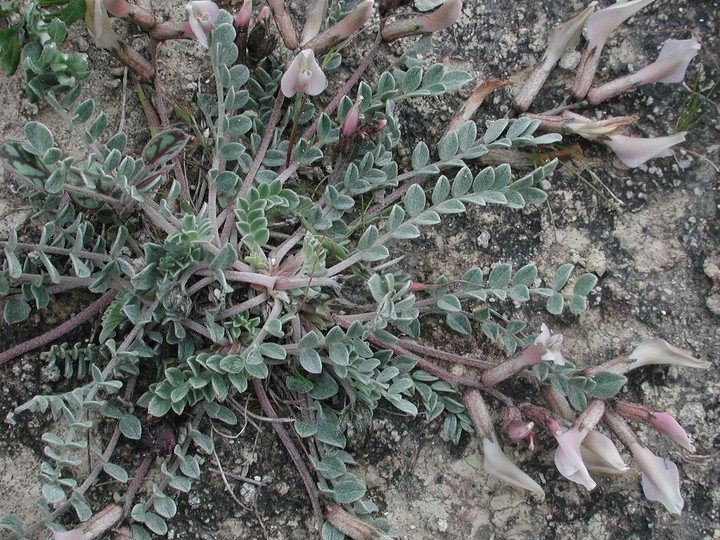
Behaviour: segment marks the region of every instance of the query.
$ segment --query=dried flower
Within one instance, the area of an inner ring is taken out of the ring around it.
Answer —
[[[603,142],[610,147],[620,160],[628,167],[633,168],[638,166],[655,157],[663,157],[672,155],[671,147],[684,141],[687,132],[679,132],[670,136],[650,138],[640,138],[621,135],[613,135]]]
[[[601,51],[610,34],[621,24],[631,16],[654,0],[631,0],[626,2],[618,3],[593,13],[588,19],[585,29],[588,40],[588,46],[583,54],[571,92],[576,99],[584,99],[589,90],[597,68]]]
[[[503,452],[494,434],[490,436],[482,439],[484,459],[483,467],[485,472],[497,478],[513,487],[521,492],[525,490],[529,491],[535,494],[543,501],[545,496],[543,489],[530,477],[516,466]]]
[[[120,48],[120,41],[112,26],[104,6],[100,0],[86,0],[86,8],[85,19],[89,30],[97,46],[109,50],[116,50]]]
[[[542,361],[551,361],[557,365],[564,365],[565,361],[560,350],[563,342],[563,334],[552,334],[546,324],[541,324],[541,333],[536,339],[534,343],[543,349],[544,351],[541,357]]]
[[[666,41],[656,61],[635,72],[609,82],[599,87],[591,89],[586,96],[589,103],[598,104],[621,93],[652,82],[673,83],[681,82],[684,78],[688,66],[701,47],[700,43],[693,39],[686,40],[670,40]]]
[[[548,46],[542,60],[533,71],[520,89],[514,99],[514,106],[521,111],[527,110],[550,73],[565,51],[572,46],[577,44],[586,21],[595,9],[598,2],[594,1],[578,15],[562,24],[553,30],[548,40]]]
[[[659,338],[653,338],[639,344],[628,357],[632,361],[625,366],[624,372],[643,366],[657,364],[674,365],[702,369],[706,369],[710,367],[711,363],[694,358],[688,351],[676,347]]]
[[[680,482],[678,468],[673,462],[655,455],[647,448],[636,442],[630,446],[633,457],[641,470],[643,492],[648,500],[661,502],[671,514],[680,514],[684,505],[684,501],[680,493]]]
[[[584,438],[580,449],[583,462],[589,471],[595,473],[612,475],[623,474],[629,470],[612,440],[598,431],[592,430]]]
[[[209,47],[206,34],[214,28],[219,14],[219,9],[215,2],[207,0],[194,0],[185,5],[188,13],[188,20],[190,37],[197,39],[200,44],[206,48]]]
[[[323,92],[327,86],[327,80],[325,75],[317,62],[313,51],[309,49],[304,49],[297,54],[290,64],[282,78],[281,83],[281,90],[286,97],[293,97],[298,91],[313,96],[317,95]]]

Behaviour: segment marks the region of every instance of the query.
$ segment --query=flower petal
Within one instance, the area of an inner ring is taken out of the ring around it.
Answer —
[[[684,507],[684,501],[680,493],[680,481],[677,466],[671,461],[658,457],[645,447],[637,443],[633,443],[630,448],[634,458],[642,472],[642,483],[644,494],[648,500],[661,502],[667,509],[671,513],[679,515]]]
[[[632,168],[636,167],[655,157],[660,157],[672,155],[671,147],[684,141],[687,132],[679,132],[671,136],[651,138],[641,138],[618,135],[611,136],[605,142],[625,165]]]
[[[545,494],[542,488],[530,477],[509,460],[502,450],[493,433],[491,436],[482,439],[484,458],[483,468],[487,473],[492,475],[509,485],[520,491],[528,490],[534,493],[542,500],[544,500]]]

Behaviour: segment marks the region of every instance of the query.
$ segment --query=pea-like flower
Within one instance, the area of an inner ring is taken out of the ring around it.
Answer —
[[[86,10],[85,19],[89,30],[97,46],[107,50],[116,50],[120,48],[120,42],[119,38],[112,27],[105,8],[101,0],[86,0]]]
[[[544,500],[545,494],[541,486],[534,481],[531,477],[517,467],[504,453],[494,434],[482,439],[484,459],[483,467],[485,472],[499,479],[503,482],[522,492],[526,490],[535,494],[542,500]]]
[[[680,482],[678,468],[673,462],[655,455],[650,450],[636,441],[630,447],[633,457],[641,470],[643,493],[648,500],[661,502],[667,509],[671,513],[679,515],[683,509],[684,501],[680,493]]]
[[[603,141],[606,145],[610,147],[620,160],[627,166],[631,168],[637,167],[647,161],[656,157],[664,157],[672,155],[671,147],[684,141],[687,132],[679,132],[672,135],[663,137],[645,138],[632,137],[621,135],[608,136],[608,140]]]
[[[710,362],[700,360],[693,357],[690,352],[674,346],[659,338],[653,338],[639,344],[628,357],[632,362],[626,365],[624,371],[626,371],[647,365],[660,364],[681,366],[702,369],[706,369],[710,367]]]
[[[188,24],[189,28],[186,28],[186,33],[191,37],[195,38],[205,48],[209,48],[207,37],[207,33],[214,29],[219,13],[219,9],[215,2],[207,0],[194,0],[185,5],[188,13]]]
[[[610,34],[627,19],[655,0],[631,0],[626,2],[617,3],[594,13],[588,18],[585,29],[588,40],[588,45],[583,55],[571,92],[576,99],[584,99],[592,83],[599,61],[600,54]]]
[[[608,99],[639,86],[654,82],[667,83],[673,83],[682,82],[689,64],[701,48],[700,43],[694,39],[682,40],[671,40],[666,41],[662,48],[656,61],[635,72],[611,81],[588,92],[587,97],[588,102],[592,104],[598,104]]]
[[[583,440],[580,448],[582,460],[588,471],[600,474],[615,475],[626,473],[629,469],[625,463],[615,445],[610,438],[597,431],[591,430]]]
[[[550,432],[555,436],[558,443],[558,447],[555,453],[554,460],[558,471],[567,479],[584,486],[588,491],[592,491],[597,485],[590,475],[582,457],[581,450],[581,446],[587,434],[577,428],[573,428],[563,433],[558,429]]]
[[[327,79],[321,68],[315,58],[313,50],[309,49],[304,49],[299,52],[291,62],[281,80],[281,89],[283,94],[287,97],[292,97],[298,92],[313,96],[317,95],[323,92],[327,86]]]
[[[541,358],[544,361],[551,361],[557,365],[564,365],[565,361],[561,352],[561,348],[563,340],[563,334],[552,334],[547,325],[543,323],[541,326],[541,332],[536,339],[534,343],[543,348],[544,352]]]

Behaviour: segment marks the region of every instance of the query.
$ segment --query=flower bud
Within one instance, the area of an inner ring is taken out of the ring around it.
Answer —
[[[358,95],[356,100],[345,116],[341,129],[342,136],[348,137],[356,134],[359,126],[360,110],[360,105],[363,100],[363,96]]]
[[[447,28],[456,22],[462,10],[462,0],[444,0],[446,1],[433,12],[421,18],[418,22],[423,32],[435,32]]]
[[[252,16],[252,0],[244,0],[243,4],[237,14],[235,20],[235,27],[240,31],[244,32],[248,30]]]
[[[678,422],[672,415],[660,412],[651,412],[649,419],[650,424],[659,432],[665,435],[679,445],[691,452],[695,451],[694,447],[682,426]]]
[[[301,45],[303,45],[315,37],[319,32],[326,17],[326,15],[328,4],[327,0],[312,0],[306,12],[306,22],[304,26],[300,42]]]
[[[353,10],[330,29],[330,33],[344,39],[362,28],[370,18],[372,14],[374,4],[374,0],[362,0]]]

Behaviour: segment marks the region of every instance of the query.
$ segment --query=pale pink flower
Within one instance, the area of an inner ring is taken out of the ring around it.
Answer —
[[[649,422],[657,431],[665,435],[679,445],[691,452],[696,451],[684,429],[672,415],[660,412],[650,412]]]
[[[600,474],[616,475],[625,473],[629,470],[612,440],[598,431],[592,430],[584,438],[580,449],[583,462],[589,471]]]
[[[507,484],[522,492],[526,490],[535,494],[542,500],[544,500],[545,494],[541,486],[525,473],[521,470],[505,455],[494,434],[482,439],[484,459],[483,467],[485,472],[497,478]]]
[[[188,21],[190,33],[200,44],[206,48],[209,47],[207,38],[207,34],[215,27],[215,23],[219,15],[219,9],[215,2],[207,0],[194,0],[187,3],[185,7],[188,13]]]
[[[286,97],[293,97],[297,91],[312,96],[318,95],[324,91],[327,86],[327,80],[325,75],[315,58],[313,50],[309,49],[304,49],[299,52],[291,62],[281,80],[281,90]]]
[[[589,90],[597,68],[601,51],[610,34],[627,19],[654,0],[631,0],[626,2],[620,2],[596,12],[589,16],[585,29],[588,40],[588,46],[578,67],[577,75],[572,88],[572,95],[578,99],[583,99]]]
[[[657,456],[636,441],[630,445],[631,452],[642,473],[642,485],[645,496],[648,500],[661,502],[667,509],[671,513],[679,515],[683,509],[684,501],[680,493],[680,482],[678,468],[673,462]]]
[[[684,141],[687,132],[679,132],[670,136],[650,138],[641,138],[618,135],[609,136],[607,140],[603,141],[606,145],[610,147],[620,160],[627,166],[631,168],[637,167],[647,161],[656,157],[663,157],[672,155],[671,147]]]
[[[535,344],[543,349],[543,354],[541,358],[544,361],[551,361],[557,365],[564,365],[565,361],[560,350],[563,342],[563,334],[552,334],[546,324],[541,324],[541,332],[535,340]]]
[[[631,0],[626,2],[617,3],[593,13],[588,19],[586,26],[586,31],[589,49],[597,49],[597,54],[602,49],[610,34],[622,23],[641,9],[655,0]]]
[[[592,491],[596,486],[596,484],[590,475],[583,461],[581,453],[581,446],[586,434],[575,427],[563,433],[559,429],[551,434],[555,436],[559,446],[556,451],[554,461],[559,472],[568,479],[585,487],[588,491]]]
[[[598,104],[610,98],[637,87],[654,82],[669,83],[681,82],[685,78],[685,73],[690,62],[701,48],[700,43],[693,39],[686,40],[670,40],[666,41],[656,61],[635,72],[611,81],[588,92],[587,99],[589,103]]]
[[[431,13],[422,17],[417,21],[421,28],[421,32],[434,32],[442,30],[454,24],[461,12],[462,8],[462,0],[446,0],[443,4]]]

